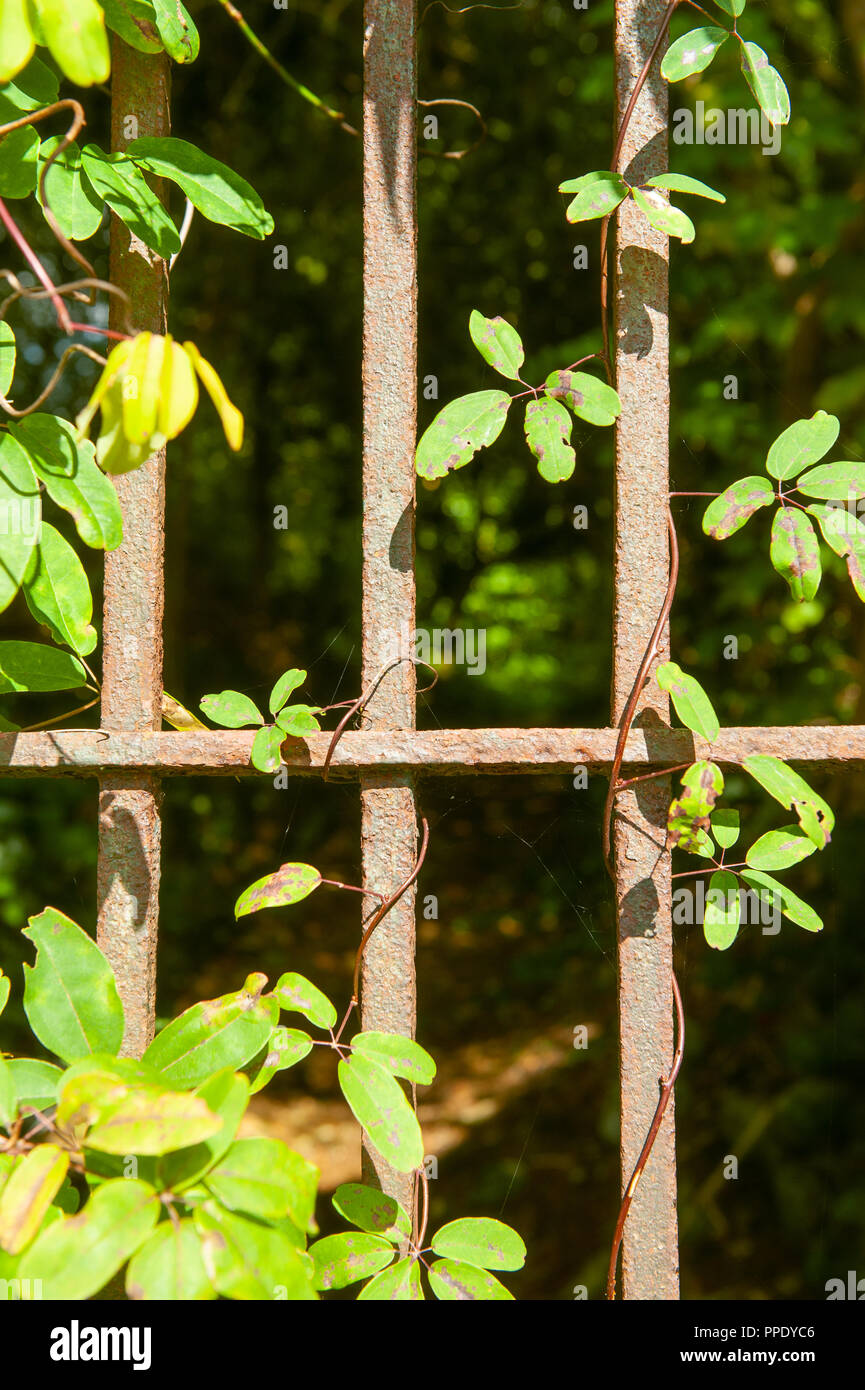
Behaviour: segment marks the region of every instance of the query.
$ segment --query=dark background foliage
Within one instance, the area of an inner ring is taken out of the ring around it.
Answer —
[[[309,697],[327,704],[359,689],[361,228],[359,142],[293,95],[244,44],[218,4],[197,4],[203,57],[174,78],[174,127],[251,180],[277,220],[271,243],[254,243],[197,218],[172,276],[172,332],[196,340],[247,417],[242,455],[230,455],[208,406],[169,452],[165,685],[193,709],[203,693],[233,686],[260,700],[287,666],[310,668]],[[433,842],[419,893],[438,897],[438,918],[419,921],[419,1037],[440,1061],[441,1081],[427,1101],[427,1147],[439,1160],[432,1218],[498,1214],[521,1230],[531,1252],[524,1272],[507,1280],[519,1298],[569,1298],[580,1283],[598,1298],[618,1199],[614,916],[600,855],[601,785],[577,791],[566,776],[421,781]],[[709,952],[698,928],[677,928],[677,965],[688,1017],[688,1051],[676,1098],[684,1297],[812,1299],[865,1258],[861,863],[865,800],[860,776],[817,775],[839,818],[831,847],[787,876],[827,921],[821,937],[786,924],[776,938],[747,928],[727,954]],[[673,147],[674,166],[727,191],[728,204],[696,206],[697,242],[672,254],[672,486],[712,490],[761,467],[769,443],[788,422],[824,406],[842,416],[841,457],[859,459],[865,413],[862,128],[865,22],[858,0],[753,0],[747,34],[768,48],[791,87],[793,118],[777,158],[748,146]],[[568,227],[558,182],[608,163],[611,138],[611,0],[576,11],[564,0],[458,14],[422,5],[420,96],[470,100],[485,114],[487,140],[462,161],[435,157],[476,137],[470,112],[439,107],[440,139],[420,142],[420,377],[437,376],[440,401],[423,402],[422,425],[451,396],[496,383],[467,338],[470,309],[508,316],[527,343],[530,380],[598,348],[596,227]],[[577,474],[556,488],[541,481],[513,421],[496,446],[444,484],[418,487],[418,626],[485,628],[489,655],[483,677],[448,667],[419,715],[423,726],[605,725],[609,718],[612,529],[610,433],[580,426]],[[299,969],[345,999],[358,924],[354,895],[320,892],[298,908],[232,921],[239,890],[286,859],[312,860],[329,878],[359,879],[357,792],[347,783],[172,780],[166,790],[159,1013],[238,986],[249,969]],[[841,563],[831,560],[816,600],[795,606],[768,562],[768,525],[760,515],[723,547],[702,536],[699,503],[678,502],[683,571],[672,623],[674,655],[708,687],[726,724],[865,723],[865,622]],[[95,788],[63,781],[6,785],[0,807],[0,961],[20,982],[21,925],[48,901],[92,928],[95,896]],[[281,11],[259,0],[245,14],[289,70],[360,124],[360,0],[306,0]],[[325,1188],[347,1177],[354,1151],[327,1059],[288,1073],[264,1095],[257,1116],[323,1165]],[[750,105],[733,55],[724,52],[706,74],[671,90],[671,105]],[[56,350],[48,309],[30,306],[29,388],[44,380]],[[772,807],[731,776],[751,837],[780,822]],[[53,407],[74,414],[89,380],[89,366],[67,376]],[[6,636],[34,636],[23,601],[8,611]],[[88,99],[89,138],[104,139],[105,98]],[[589,270],[573,269],[573,247],[588,244]],[[739,1157],[738,1180],[723,1179],[725,1156]],[[738,377],[739,400],[722,398],[727,375]],[[573,529],[575,505],[588,507],[588,529]],[[273,528],[275,506],[288,507],[288,530]],[[274,244],[286,247],[288,270],[274,269]],[[585,1051],[571,1045],[578,1024],[590,1030]],[[723,658],[727,636],[738,637],[738,661]],[[32,230],[50,265],[51,236]]]

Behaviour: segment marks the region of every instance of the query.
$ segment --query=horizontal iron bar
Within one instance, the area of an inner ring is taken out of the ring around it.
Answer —
[[[581,764],[594,773],[610,771],[616,742],[616,729],[490,729],[348,732],[340,738],[331,766],[331,777],[350,776],[360,771],[414,769],[436,775],[544,773],[569,773]],[[164,776],[258,775],[249,762],[253,731],[59,731],[0,734],[0,776],[28,777],[64,775],[93,776],[112,768],[148,769]],[[755,753],[768,753],[814,767],[844,764],[865,769],[865,725],[837,726],[739,727],[724,728],[710,753],[718,763],[732,765]],[[634,729],[626,745],[625,767],[663,767],[710,754],[708,746],[685,730],[660,727]],[[293,741],[284,751],[288,775],[320,775],[332,736],[328,732]]]

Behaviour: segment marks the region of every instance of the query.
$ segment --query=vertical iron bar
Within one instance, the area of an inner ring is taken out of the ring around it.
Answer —
[[[415,622],[414,538],[417,347],[416,74],[415,0],[365,0],[363,145],[364,181],[363,440],[363,685],[367,689],[391,655],[399,634],[412,634]],[[362,1027],[414,1036],[416,1017],[415,966],[415,891],[412,887],[378,928],[365,952],[362,980]],[[416,808],[411,774],[364,774],[361,779],[363,885],[382,893],[392,891],[412,871],[417,847]],[[366,709],[365,726],[373,731],[415,728],[415,670],[407,661],[389,672]],[[367,1148],[364,1171],[411,1211],[414,1177],[398,1174]]]
[[[623,404],[616,437],[616,506],[613,721],[619,720],[666,593],[669,563],[667,526],[669,395],[668,370],[668,239],[652,229],[631,199],[619,209],[615,253],[615,302],[616,384]],[[671,888],[669,855],[663,851],[670,779],[661,779],[618,797],[614,840],[617,883],[622,1151],[622,1188],[630,1178],[652,1120],[659,1095],[659,1078],[669,1071],[673,1053]],[[670,1103],[624,1229],[623,1294],[627,1299],[675,1299],[679,1297],[674,1114]],[[656,62],[633,112],[619,166],[632,183],[667,169],[667,92]],[[618,124],[667,9],[666,0],[616,0],[616,103]],[[636,722],[648,728],[669,716],[667,698],[650,685]],[[658,660],[666,659],[669,637],[664,633]]]
[[[165,450],[161,450],[137,471],[114,479],[124,517],[124,541],[105,558],[101,727],[121,731],[160,730],[161,714]],[[100,778],[97,939],[113,965],[127,1018],[123,1054],[140,1055],[154,1034],[161,826],[159,776],[152,773],[106,773]],[[135,136],[169,134],[169,62],[166,55],[145,55],[114,38],[112,46],[111,150],[122,150]],[[128,318],[134,331],[166,332],[168,270],[165,262],[153,254],[112,214],[111,223],[110,277],[130,298]],[[127,310],[113,297],[110,326],[123,330],[127,325]]]

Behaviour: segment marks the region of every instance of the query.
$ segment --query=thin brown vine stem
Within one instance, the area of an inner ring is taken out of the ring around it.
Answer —
[[[616,1299],[616,1275],[619,1251],[621,1246],[625,1225],[634,1196],[653,1147],[682,1064],[685,1041],[685,1017],[680,990],[675,974],[671,972],[672,991],[675,1004],[677,1025],[677,1041],[672,1067],[666,1080],[660,1079],[661,1091],[652,1124],[634,1170],[623,1196],[617,1220],[611,1252],[606,1288],[606,1298],[611,1301]]]
[[[636,712],[637,705],[646,681],[649,669],[655,657],[664,627],[669,617],[677,585],[679,568],[679,550],[676,530],[671,510],[668,505],[667,516],[670,551],[670,569],[666,596],[648,644],[646,648],[629,698],[622,716],[604,809],[603,847],[604,861],[610,878],[615,882],[615,871],[611,861],[611,830],[614,801],[618,789],[617,784],[626,744]]]
[[[319,881],[321,886],[333,886],[337,888],[355,892],[378,899],[380,902],[384,901],[383,895],[368,889],[354,885],[348,884],[338,881],[323,878]]]
[[[356,952],[353,976],[353,991],[348,1007],[337,1031],[333,1036],[334,1043],[338,1043],[353,1011],[358,1006],[360,970],[364,951],[372,935],[381,922],[417,879],[425,861],[429,840],[429,827],[427,819],[422,817],[422,841],[414,867],[408,876],[390,896],[383,900],[375,911],[369,924],[364,931]]]
[[[464,149],[458,150],[448,150],[440,152],[432,151],[423,151],[428,157],[454,159],[460,159],[475,150],[485,141],[488,131],[487,125],[482,114],[478,108],[471,103],[464,100],[445,98],[426,100],[418,99],[416,105],[426,107],[446,105],[460,107],[470,110],[476,116],[481,128],[481,132],[477,139]]]
[[[41,722],[22,727],[21,732],[31,732],[54,727],[62,720],[68,719],[93,707],[99,703],[100,696],[98,692],[95,698],[87,703],[63,714]]]
[[[417,879],[425,861],[429,840],[429,827],[427,819],[422,817],[422,844],[413,870],[396,891],[380,906],[363,935],[357,950],[354,970],[352,999],[357,1003],[359,995],[360,970],[364,951],[372,935],[380,923]]]
[[[330,765],[338,743],[347,725],[356,714],[360,713],[374,693],[380,683],[392,669],[403,662],[408,661],[415,665],[423,665],[433,672],[433,682],[415,693],[421,695],[427,693],[437,684],[438,675],[432,666],[413,657],[401,656],[393,659],[377,674],[370,686],[357,700],[353,701],[334,731],[325,759],[322,771],[322,782],[328,781]]]
[[[429,1181],[425,1171],[422,1166],[417,1171],[422,1202],[421,1218],[417,1238],[414,1242],[419,1257],[428,1225],[429,1207]]]
[[[62,375],[69,357],[81,352],[104,367],[106,359],[83,344],[72,344],[65,349],[58,364],[49,381],[36,400],[23,409],[17,409],[6,396],[0,393],[0,405],[8,414],[17,419],[22,418],[38,409],[53,391]]]
[[[616,785],[616,791],[621,792],[636,784],[664,777],[669,775],[676,771],[685,769],[691,765],[690,761],[655,771],[618,781]]]
[[[17,226],[2,198],[0,198],[0,220],[19,249],[33,272],[47,291],[52,301],[58,321],[65,331],[71,332],[71,319],[61,297],[57,292],[42,264]]]

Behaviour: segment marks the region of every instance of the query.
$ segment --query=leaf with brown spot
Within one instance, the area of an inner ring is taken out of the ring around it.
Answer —
[[[822,571],[817,537],[810,519],[802,510],[789,507],[780,507],[774,516],[771,535],[770,556],[773,567],[787,581],[793,598],[799,602],[813,599],[819,587]]]
[[[235,918],[266,908],[291,905],[301,901],[320,885],[323,876],[313,866],[303,863],[286,863],[275,872],[256,881],[240,895],[235,906]]]
[[[490,390],[473,393],[456,399],[438,413],[419,441],[416,453],[416,471],[422,478],[433,479],[446,476],[452,471],[467,464],[479,450],[490,445],[497,439],[504,425],[512,398],[502,391]]]
[[[704,533],[718,540],[724,540],[739,530],[757,510],[772,503],[776,493],[767,479],[756,474],[740,479],[732,484],[708,505],[703,517],[702,526]]]

